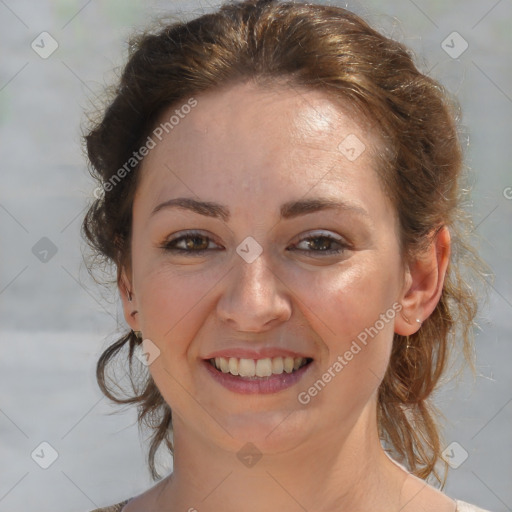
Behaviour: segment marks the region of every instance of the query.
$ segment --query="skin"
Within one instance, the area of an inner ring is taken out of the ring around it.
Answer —
[[[321,92],[276,86],[266,88],[247,82],[197,96],[198,105],[146,156],[134,203],[130,267],[124,268],[119,283],[127,323],[157,346],[160,353],[148,369],[173,414],[175,452],[173,473],[123,508],[125,512],[156,510],[240,511],[280,510],[285,511],[455,511],[454,502],[392,462],[380,446],[376,419],[377,392],[387,366],[394,334],[413,334],[439,301],[449,257],[449,231],[443,228],[428,250],[414,261],[405,262],[400,258],[396,211],[381,188],[372,152],[380,142],[377,136],[347,114]],[[284,347],[313,357],[310,369],[298,383],[277,393],[241,395],[221,386],[205,370],[203,359],[214,350],[237,347]],[[310,388],[359,335],[395,304],[403,308],[306,406],[297,401],[298,393]],[[162,208],[152,215],[156,206],[178,196],[219,203],[229,209],[230,219],[214,218],[181,208]],[[337,199],[352,208],[320,210],[281,220],[280,209],[284,202],[314,198]],[[196,230],[208,238],[190,242],[189,248],[211,248],[200,256],[176,254],[162,248],[166,240],[183,235],[185,230]],[[367,149],[352,162],[337,147],[349,134],[356,135]],[[264,251],[250,264],[237,254],[236,247],[250,235]],[[255,466],[247,468],[235,455],[249,441],[263,454]],[[322,254],[321,248],[338,249],[337,243],[313,238],[320,235],[341,239],[345,245],[339,254]]]

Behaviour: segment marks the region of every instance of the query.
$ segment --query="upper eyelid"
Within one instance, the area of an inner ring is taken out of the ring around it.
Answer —
[[[189,237],[198,236],[208,238],[211,240],[215,240],[215,237],[209,233],[199,230],[195,230],[187,230],[179,231],[165,238],[165,241],[174,241],[181,238],[185,237]]]
[[[343,236],[339,235],[333,233],[328,230],[320,228],[307,231],[303,234],[297,235],[299,241],[310,238],[322,237],[331,238],[339,241],[343,241]]]
[[[307,235],[300,238],[292,244],[295,246],[299,244],[304,241],[313,240],[317,238],[323,238],[327,239],[336,244],[344,250],[350,248],[350,244],[344,237],[334,236],[332,234],[316,233],[312,233]],[[308,251],[303,249],[298,249],[299,251],[302,250],[306,252],[316,252],[321,253],[323,252],[328,253],[330,251],[311,251],[313,250]]]

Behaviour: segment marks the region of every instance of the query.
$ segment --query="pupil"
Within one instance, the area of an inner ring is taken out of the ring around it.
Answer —
[[[199,242],[203,241],[204,242],[204,237],[196,236],[197,237],[193,237],[189,238],[188,244],[187,244],[189,249],[197,248],[196,245],[201,245],[201,243]],[[204,243],[202,245],[204,246]]]
[[[313,239],[315,244],[319,250],[327,250],[330,243],[330,240],[320,237],[318,237]],[[323,241],[319,243],[318,242],[318,241]]]

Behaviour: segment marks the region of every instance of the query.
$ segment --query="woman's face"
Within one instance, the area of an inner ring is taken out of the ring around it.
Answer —
[[[156,384],[173,411],[173,425],[233,451],[250,440],[263,452],[287,450],[314,439],[323,441],[365,419],[374,427],[376,392],[386,370],[405,285],[398,244],[396,212],[381,188],[371,151],[377,140],[320,92],[283,88],[263,89],[251,84],[243,84],[197,96],[195,108],[172,107],[161,119],[166,122],[179,109],[179,123],[158,132],[161,138],[145,158],[133,208],[132,264],[125,283],[135,296],[132,303],[124,302],[126,315],[131,327],[142,331],[153,360],[149,368]],[[130,318],[132,308],[139,312]]]

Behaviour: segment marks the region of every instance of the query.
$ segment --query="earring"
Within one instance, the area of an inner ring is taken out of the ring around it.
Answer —
[[[405,314],[401,313],[402,316],[406,322],[410,325],[412,325],[409,319]],[[418,318],[416,318],[416,321],[419,325],[420,328],[422,325],[422,321]]]

